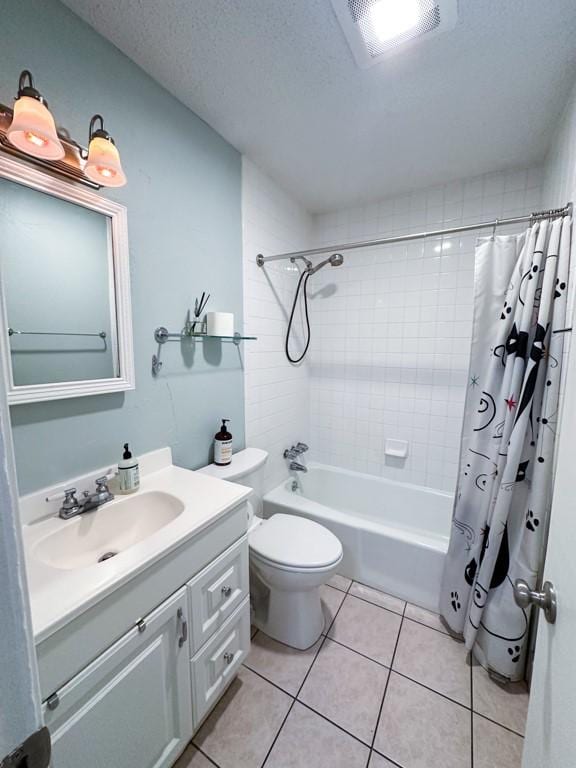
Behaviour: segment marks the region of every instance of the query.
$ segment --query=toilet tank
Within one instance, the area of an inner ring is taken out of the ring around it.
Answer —
[[[196,471],[216,477],[230,482],[234,482],[243,485],[252,489],[252,493],[248,499],[249,513],[249,529],[252,524],[254,517],[261,518],[264,476],[264,466],[268,457],[267,451],[256,448],[248,448],[233,454],[231,464],[224,466],[219,466],[214,463],[201,468]]]

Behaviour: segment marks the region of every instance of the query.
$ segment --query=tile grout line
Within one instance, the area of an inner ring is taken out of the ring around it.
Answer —
[[[455,642],[459,642],[447,632],[410,616],[405,615],[408,605],[413,605],[418,608],[421,607],[400,598],[393,596],[383,592],[381,593],[395,599],[400,600],[404,603],[404,608],[402,612],[396,611],[381,604],[355,594],[350,591],[354,584],[358,584],[374,590],[375,591],[381,591],[357,581],[352,581],[347,590],[345,591],[328,584],[331,588],[369,604],[385,610],[398,616],[402,616],[407,620],[428,628],[452,639]],[[432,615],[439,616],[432,611],[429,611]]]
[[[443,698],[450,702],[459,706],[469,711],[471,708],[425,684],[420,681],[405,674],[384,664],[361,652],[331,637],[326,636],[331,642],[335,643],[360,656],[394,673]],[[518,733],[508,728],[506,729],[511,731],[513,733]],[[498,725],[501,725],[496,721],[491,721]],[[489,720],[491,719],[486,717],[484,718]],[[391,663],[393,663],[393,657]],[[402,626],[401,622],[400,629]]]
[[[374,729],[374,731],[367,762],[366,768],[370,768],[369,767],[374,750],[374,746],[382,713],[383,707],[389,684],[393,666],[394,660],[398,646],[403,624],[405,619],[406,603],[405,604],[401,620],[391,661],[390,668],[384,689]]]
[[[221,768],[220,767],[217,763],[198,747],[192,742],[189,744],[193,744],[194,748],[207,759],[209,763],[217,768]]]
[[[265,768],[264,767],[281,733],[288,718],[309,675],[320,652],[326,642],[327,635],[321,635],[322,640],[312,662],[295,696],[293,699],[288,711],[281,724],[271,744],[261,765],[261,768]],[[344,598],[335,613],[326,632],[329,632],[344,602]]]
[[[489,722],[500,727],[510,733],[523,739],[525,738],[525,734],[523,734],[505,725],[500,722],[493,719],[475,710],[472,710],[474,715],[488,721]]]

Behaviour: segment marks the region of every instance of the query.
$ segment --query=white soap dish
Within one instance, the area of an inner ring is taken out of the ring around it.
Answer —
[[[385,442],[385,455],[397,458],[406,458],[408,454],[408,442],[404,440],[391,439],[389,437]]]

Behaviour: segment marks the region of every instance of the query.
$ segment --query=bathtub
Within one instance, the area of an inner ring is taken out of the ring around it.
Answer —
[[[263,500],[264,518],[276,513],[300,515],[323,524],[338,537],[343,545],[344,555],[339,571],[343,575],[434,611],[438,610],[439,595],[443,563],[447,551],[453,500],[452,494],[419,486],[382,479],[374,476],[310,462],[307,474],[299,473],[266,494]],[[295,480],[299,487],[292,491]]]

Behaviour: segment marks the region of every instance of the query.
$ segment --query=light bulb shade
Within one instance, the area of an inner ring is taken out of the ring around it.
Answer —
[[[122,168],[119,153],[113,142],[108,138],[96,135],[91,138],[89,146],[88,158],[85,166],[84,173],[93,181],[103,186],[112,187],[120,187],[126,185],[126,177]]]
[[[61,160],[65,154],[64,148],[58,137],[54,120],[46,105],[39,100],[29,96],[21,95],[16,101],[14,107],[13,118],[7,133],[8,140],[16,147],[27,154],[47,160]]]

